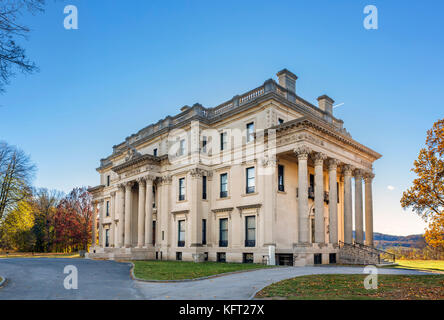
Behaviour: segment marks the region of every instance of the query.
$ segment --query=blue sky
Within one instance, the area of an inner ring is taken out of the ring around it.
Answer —
[[[110,154],[113,146],[141,128],[168,115],[175,115],[183,105],[198,102],[207,107],[213,107],[237,94],[255,88],[284,67],[298,75],[297,93],[314,104],[318,96],[325,93],[343,105],[334,110],[336,116],[344,120],[345,126],[355,139],[384,155],[375,163],[374,198],[375,231],[400,235],[423,232],[424,224],[419,217],[401,209],[399,199],[414,177],[410,170],[419,150],[424,144],[427,129],[439,118],[443,117],[444,62],[443,55],[444,5],[442,1],[312,1],[90,1],[48,1],[45,14],[23,17],[23,21],[33,29],[28,40],[23,42],[28,54],[40,67],[40,73],[26,76],[18,74],[0,97],[0,138],[25,150],[38,167],[34,185],[68,191],[75,186],[99,184],[99,177],[95,170],[101,158]],[[63,7],[69,4],[77,5],[79,15],[79,30],[63,29]],[[367,30],[363,27],[364,7],[370,3],[378,7],[379,30]]]

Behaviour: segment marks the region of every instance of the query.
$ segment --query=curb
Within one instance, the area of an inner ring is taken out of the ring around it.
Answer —
[[[6,282],[7,280],[7,278],[3,276],[1,276],[3,280],[0,281],[0,288],[2,288]]]
[[[135,269],[134,263],[130,262],[128,262],[132,265],[130,271],[130,275],[133,280],[134,280],[151,283],[171,283],[186,282],[199,281],[216,278],[234,274],[244,273],[249,272],[268,269],[276,269],[281,267],[283,266],[278,266],[267,268],[261,268],[246,270],[228,272],[202,277],[192,279],[170,280],[149,280],[137,278],[134,274],[134,267]]]

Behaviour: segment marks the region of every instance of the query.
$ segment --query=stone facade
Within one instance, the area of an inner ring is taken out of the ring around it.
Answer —
[[[170,260],[248,262],[300,265],[335,262],[340,242],[373,245],[372,189],[372,165],[381,155],[355,141],[343,127],[343,121],[333,116],[333,100],[325,95],[318,97],[318,107],[297,96],[295,88],[297,76],[285,69],[278,73],[279,82],[269,79],[261,86],[213,108],[206,108],[199,104],[183,107],[178,115],[163,119],[126,138],[124,142],[114,146],[112,154],[99,162],[100,185],[89,189],[93,196],[94,209],[98,214],[93,222],[93,243],[87,257],[117,259],[157,259]],[[356,195],[353,214],[352,194],[353,180]],[[356,231],[356,237],[353,241],[353,227]]]

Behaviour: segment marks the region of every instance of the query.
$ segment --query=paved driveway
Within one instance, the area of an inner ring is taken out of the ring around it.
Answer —
[[[362,273],[363,268],[355,267],[321,266],[317,267],[291,267],[260,270],[235,274],[199,281],[172,283],[149,283],[130,280],[130,264],[111,261],[97,261],[82,259],[43,258],[15,258],[11,259],[0,259],[0,274],[9,278],[6,286],[0,289],[0,299],[236,299],[249,299],[260,289],[274,282],[297,276],[313,274],[344,273],[349,274]],[[78,290],[65,290],[63,283],[66,276],[63,272],[66,265],[75,265],[78,270]],[[378,269],[379,274],[426,274],[420,271],[396,269]]]

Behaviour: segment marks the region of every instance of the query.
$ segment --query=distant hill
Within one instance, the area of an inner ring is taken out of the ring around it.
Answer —
[[[426,247],[426,243],[422,234],[418,234],[405,236],[390,235],[381,233],[374,232],[374,243],[376,248],[385,249],[391,247],[401,247],[418,248],[422,248]]]

